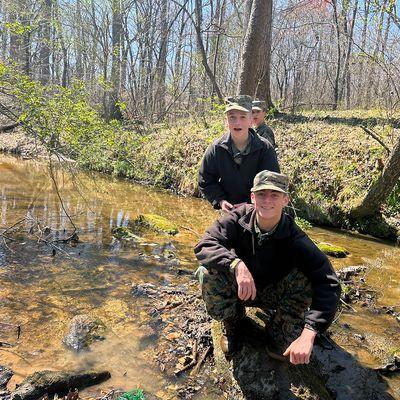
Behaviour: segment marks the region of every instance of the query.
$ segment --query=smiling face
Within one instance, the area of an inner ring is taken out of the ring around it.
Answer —
[[[251,193],[251,200],[254,205],[256,212],[257,221],[261,229],[269,229],[276,225],[280,220],[283,208],[287,205],[289,201],[289,197],[284,193],[279,191],[268,189],[264,189]]]
[[[226,124],[228,127],[231,134],[234,138],[243,138],[247,137],[249,128],[251,127],[252,120],[251,117],[250,112],[246,112],[237,110],[231,110],[226,113]]]
[[[252,112],[252,116],[253,124],[256,128],[257,127],[264,122],[265,114],[265,112],[259,109],[253,109]]]

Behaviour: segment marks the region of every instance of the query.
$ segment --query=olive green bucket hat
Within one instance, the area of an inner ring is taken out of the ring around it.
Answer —
[[[239,96],[235,96],[227,97],[225,99],[225,113],[232,110],[235,110],[247,112],[251,112],[252,110],[252,100],[250,96],[246,95],[237,95]]]
[[[289,181],[288,176],[280,173],[274,172],[267,170],[263,170],[256,175],[253,182],[253,187],[251,188],[251,192],[255,192],[268,189],[278,191],[283,193],[288,194],[288,187]]]

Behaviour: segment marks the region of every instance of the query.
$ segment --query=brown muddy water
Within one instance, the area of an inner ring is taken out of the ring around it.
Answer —
[[[0,339],[17,343],[12,349],[0,348],[0,365],[8,365],[16,374],[9,385],[11,389],[28,374],[43,369],[75,369],[82,368],[109,369],[112,379],[100,385],[104,391],[115,386],[127,390],[139,387],[165,398],[174,399],[174,382],[167,382],[153,361],[155,343],[144,343],[140,325],[143,317],[137,301],[131,294],[131,283],[151,282],[155,284],[179,283],[188,284],[193,278],[189,275],[177,275],[176,269],[163,265],[157,255],[158,245],[170,242],[175,246],[182,270],[194,271],[197,266],[192,250],[197,238],[218,215],[204,200],[181,197],[165,192],[100,175],[78,174],[73,176],[67,172],[57,171],[57,180],[65,206],[77,227],[81,243],[75,246],[59,245],[63,249],[53,256],[50,247],[23,236],[23,241],[7,242],[7,248],[0,237],[0,322],[22,325],[21,337],[16,341],[16,333],[0,328]],[[71,231],[71,226],[63,211],[46,167],[41,164],[0,154],[0,229],[5,229],[27,216],[27,209],[51,229]],[[393,245],[364,236],[344,232],[313,228],[309,233],[314,240],[333,243],[346,247],[351,253],[346,259],[332,259],[335,268],[363,264],[371,267],[366,281],[382,293],[377,305],[393,306],[400,311],[400,290],[399,249]],[[400,350],[400,325],[392,316],[376,315],[358,306],[356,314],[343,312],[337,322],[349,324],[355,330],[394,353]],[[173,237],[147,234],[145,243],[124,245],[111,236],[111,227],[125,225],[141,213],[159,214],[175,222],[180,228],[179,234]],[[107,327],[106,340],[93,344],[90,351],[77,354],[65,348],[61,342],[72,316],[84,313],[90,313],[100,318]],[[381,364],[380,354],[338,336],[339,343],[368,367],[375,367]],[[400,379],[392,378],[389,383],[396,398],[400,398]]]

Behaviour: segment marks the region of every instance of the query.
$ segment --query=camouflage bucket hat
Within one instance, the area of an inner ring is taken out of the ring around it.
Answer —
[[[262,100],[253,100],[252,103],[252,109],[255,110],[266,111],[266,102]]]
[[[237,96],[227,97],[223,100],[225,100],[225,113],[231,110],[235,110],[247,112],[251,112],[252,108],[252,101],[250,96],[246,95],[239,95]]]
[[[255,176],[251,192],[255,192],[266,189],[275,190],[283,193],[288,194],[288,186],[289,180],[287,175],[282,174],[266,170],[260,172]]]

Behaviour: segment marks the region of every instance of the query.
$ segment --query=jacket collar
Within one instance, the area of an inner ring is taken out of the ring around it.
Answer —
[[[226,132],[217,142],[216,145],[221,147],[228,151],[228,152],[232,154],[232,140],[230,132]],[[250,153],[251,153],[263,147],[263,143],[259,138],[254,129],[250,128],[249,127],[249,132],[251,143],[251,148]]]
[[[238,221],[239,225],[243,227],[247,231],[253,235],[255,234],[254,227],[255,214],[255,210],[253,205],[246,205],[245,209],[245,213]],[[282,239],[286,237],[290,236],[289,220],[290,218],[287,214],[283,212],[282,216],[276,229],[274,233],[270,237],[274,239]]]
[[[265,126],[266,126],[266,124],[264,121],[256,128],[256,132],[258,132],[258,130],[259,130]]]

